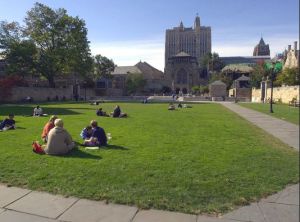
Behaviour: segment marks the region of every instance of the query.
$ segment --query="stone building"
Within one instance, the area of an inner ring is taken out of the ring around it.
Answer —
[[[95,91],[97,96],[102,96],[106,95],[111,96],[122,96],[127,94],[126,89],[126,79],[129,74],[141,74],[146,81],[146,84],[143,91],[147,94],[148,93],[160,92],[163,86],[165,85],[163,72],[160,71],[149,64],[145,62],[140,62],[133,66],[117,66],[112,74],[112,79],[107,79],[103,78],[96,81],[96,87]]]
[[[209,85],[209,94],[212,98],[212,100],[225,100],[225,97],[227,97],[227,87],[225,83],[219,80],[215,81]]]
[[[181,52],[185,52],[193,57],[196,57],[198,63],[200,64],[201,57],[210,52],[211,52],[211,27],[200,26],[200,18],[197,14],[194,24],[194,27],[184,27],[182,21],[179,26],[172,29],[166,29],[165,56],[165,66],[168,62],[168,59],[176,55]]]
[[[253,56],[270,56],[270,53],[269,44],[265,44],[265,43],[262,37],[261,38],[259,44],[255,46],[253,53]]]
[[[200,18],[197,14],[194,24],[194,27],[184,27],[182,21],[179,26],[172,29],[166,30],[165,55],[165,78],[168,83],[168,85],[173,91],[177,93],[180,91],[185,94],[191,91],[191,87],[198,85],[207,85],[208,81],[207,73],[201,72],[200,65],[201,58],[206,54],[211,52],[211,27],[200,26]]]
[[[299,67],[299,60],[300,62],[299,55],[299,50],[297,48],[297,40],[296,42],[295,40],[293,49],[292,50],[291,45],[288,45],[288,49],[285,54],[286,59],[285,60],[284,67],[282,68],[295,68]]]

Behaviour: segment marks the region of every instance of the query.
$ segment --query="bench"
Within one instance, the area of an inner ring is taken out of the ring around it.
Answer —
[[[289,106],[298,107],[300,106],[299,104],[299,100],[291,100],[293,101],[289,101]]]

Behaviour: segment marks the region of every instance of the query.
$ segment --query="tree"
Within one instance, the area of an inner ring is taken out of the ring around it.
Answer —
[[[0,22],[0,49],[2,49],[1,54],[5,59],[6,63],[6,74],[17,74],[23,76],[33,73],[35,56],[37,52],[36,48],[33,42],[27,39],[23,39],[22,34],[22,29],[17,22],[8,23],[6,22]]]
[[[104,78],[108,78],[108,79],[112,78],[112,76],[111,74],[114,70],[116,66],[113,61],[113,60],[107,58],[107,57],[99,55],[96,55],[94,58],[94,66],[95,76],[99,78],[103,77]]]
[[[269,74],[267,70],[266,71],[264,62],[259,62],[253,67],[253,71],[251,72],[249,78],[250,76],[250,84],[252,87],[259,88],[260,86],[260,84],[263,78],[268,76]]]
[[[127,75],[126,82],[126,89],[129,94],[134,93],[142,91],[142,90],[146,84],[146,80],[143,77],[141,73],[130,73]]]
[[[29,11],[27,13],[25,20],[26,26],[24,30],[25,36],[31,40],[37,46],[37,56],[35,64],[36,70],[49,81],[50,87],[55,87],[54,78],[59,75],[65,75],[71,73],[85,75],[91,71],[93,61],[90,54],[89,43],[87,39],[87,30],[85,26],[85,22],[77,17],[72,17],[68,15],[66,10],[61,8],[57,10],[54,10],[40,3],[35,3],[35,6]]]
[[[218,54],[219,53],[212,52],[214,53],[208,53],[202,58],[201,62],[201,66],[203,67],[207,67],[208,72],[209,71],[213,71],[220,72],[224,66],[224,64],[220,58]]]
[[[282,72],[277,75],[276,82],[274,82],[278,84],[279,85],[287,85],[291,86],[295,85],[299,85],[300,83],[299,69],[297,68],[285,68]]]

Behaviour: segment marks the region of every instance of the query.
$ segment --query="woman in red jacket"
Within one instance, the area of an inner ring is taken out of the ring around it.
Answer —
[[[41,134],[42,139],[46,144],[47,142],[47,137],[50,130],[55,127],[54,122],[57,118],[57,116],[53,115],[55,116],[51,116],[51,117],[44,127],[43,129],[42,136]]]

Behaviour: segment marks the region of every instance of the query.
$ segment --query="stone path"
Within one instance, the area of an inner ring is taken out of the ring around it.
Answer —
[[[243,107],[236,104],[227,102],[226,102],[221,103],[221,104],[232,111],[236,113],[250,122],[261,128],[270,134],[279,139],[283,142],[296,149],[299,151],[299,125],[293,124],[266,114],[249,109]]]
[[[219,218],[197,215],[192,215],[180,213],[156,210],[139,210],[138,207],[113,204],[107,204],[101,201],[94,201],[70,197],[66,198],[61,196],[40,192],[0,185],[0,222],[56,222],[60,221],[69,222],[238,222],[236,221],[245,222],[299,222],[299,184],[290,186],[278,193],[260,201],[259,203],[253,203],[249,206],[242,207]]]
[[[219,218],[200,215],[192,215],[180,213],[157,210],[141,210],[133,206],[129,206],[113,204],[107,204],[101,201],[94,201],[69,197],[68,198],[56,195],[13,187],[9,187],[0,184],[0,222],[104,222],[238,222],[299,222],[299,184],[289,186],[282,191],[258,202],[238,209],[222,216]],[[246,119],[272,134],[291,146],[299,150],[299,140],[297,128],[293,124],[289,124],[284,121],[278,120],[264,114],[241,107],[235,104],[227,103],[222,104],[237,113]],[[297,130],[297,136],[294,135]]]

